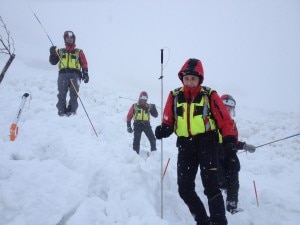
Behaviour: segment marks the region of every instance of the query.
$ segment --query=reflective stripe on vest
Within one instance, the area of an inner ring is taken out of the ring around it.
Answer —
[[[149,121],[150,119],[149,112],[141,108],[138,104],[134,104],[134,121]]]
[[[66,49],[60,49],[59,51],[60,57],[60,61],[58,65],[59,67],[59,69],[64,69],[68,68],[72,69],[76,69],[80,70],[81,68],[81,66],[79,60],[79,55],[80,49],[75,49],[71,52],[66,52]]]
[[[205,87],[202,87],[200,92],[197,96],[192,103],[188,104],[184,96],[182,88],[177,90],[173,91],[174,101],[174,108],[175,124],[174,129],[177,136],[182,137],[188,137],[207,132],[211,130],[216,130],[216,122],[212,117],[209,102],[209,95],[211,94],[212,90]]]
[[[223,138],[219,130],[218,131],[218,141],[219,139],[218,143],[221,144],[223,143]]]

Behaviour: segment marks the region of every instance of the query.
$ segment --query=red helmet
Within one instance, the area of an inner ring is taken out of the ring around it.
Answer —
[[[138,102],[141,103],[146,103],[148,99],[148,95],[146,91],[142,91],[139,96],[139,98]]]
[[[230,95],[229,94],[225,94],[221,96],[221,100],[222,100],[224,104],[227,108],[231,116],[234,117],[235,115],[235,110],[236,102],[234,98]]]
[[[65,43],[66,44],[71,46],[72,45],[75,43],[76,37],[73,31],[65,31],[63,36]],[[74,41],[70,42],[66,40],[67,36],[69,38],[73,38],[73,40]]]
[[[178,74],[178,76],[181,81],[183,80],[183,76],[188,75],[192,75],[196,76],[200,78],[200,84],[203,82],[204,78],[204,72],[202,64],[200,60],[193,58],[189,58],[184,64],[180,70]]]
[[[230,95],[229,94],[225,94],[221,96],[222,102],[223,100],[224,105],[232,107],[235,107],[236,106],[236,102],[234,98]]]

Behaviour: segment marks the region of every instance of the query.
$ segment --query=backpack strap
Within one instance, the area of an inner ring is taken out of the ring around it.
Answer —
[[[174,118],[177,118],[178,114],[177,113],[177,109],[176,105],[178,101],[178,96],[181,91],[182,93],[182,89],[184,88],[180,87],[175,89],[170,93],[173,95],[173,106]]]

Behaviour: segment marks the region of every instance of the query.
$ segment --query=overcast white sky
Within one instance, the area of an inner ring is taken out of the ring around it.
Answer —
[[[126,90],[130,89],[134,92],[145,90],[159,101],[160,97],[160,49],[164,47],[165,61],[169,60],[164,69],[164,96],[170,90],[181,85],[177,77],[177,72],[186,60],[191,57],[199,58],[203,62],[205,73],[205,79],[204,84],[217,90],[221,95],[227,92],[233,95],[241,105],[247,105],[254,107],[271,109],[275,111],[300,111],[299,97],[300,74],[300,2],[296,0],[254,0],[228,0],[222,1],[184,0],[145,1],[131,0],[123,1],[119,0],[87,1],[1,1],[0,13],[7,25],[15,41],[17,59],[15,59],[42,69],[51,69],[56,73],[56,68],[49,67],[48,60],[48,50],[51,44],[42,28],[33,15],[31,9],[36,13],[54,44],[59,47],[63,46],[62,34],[66,30],[73,30],[77,37],[77,45],[85,51],[89,64],[91,83],[101,88],[108,88],[118,90]]]

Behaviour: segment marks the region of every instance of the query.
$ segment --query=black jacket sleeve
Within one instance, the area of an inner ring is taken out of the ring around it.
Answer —
[[[156,108],[155,104],[150,104],[150,110],[149,111],[151,115],[155,118],[159,117],[158,116],[158,112]]]

